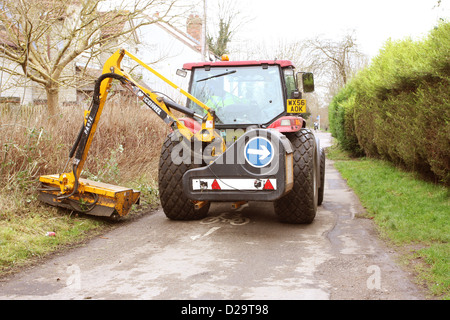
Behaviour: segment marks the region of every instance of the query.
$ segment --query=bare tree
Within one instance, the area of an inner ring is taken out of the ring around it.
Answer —
[[[319,115],[321,116],[322,124],[327,125],[326,109],[322,107],[327,105],[333,96],[348,82],[351,77],[367,63],[367,58],[358,50],[355,37],[352,33],[344,36],[341,40],[330,40],[319,37],[295,42],[279,41],[276,47],[269,52],[264,48],[258,48],[257,51],[275,59],[284,59],[291,60],[296,67],[297,71],[313,72],[315,76],[315,81],[317,90],[313,93],[308,94],[308,108],[314,119]]]
[[[129,39],[133,37],[136,28],[159,21],[168,21],[173,18],[171,13],[179,0],[146,0],[122,1],[112,10],[102,11],[101,4],[106,2],[99,0],[2,0],[0,7],[0,23],[3,48],[0,52],[0,57],[15,65],[20,66],[20,72],[14,68],[4,68],[3,71],[12,75],[21,75],[30,80],[44,89],[47,97],[48,111],[51,117],[56,114],[59,103],[59,93],[61,86],[67,87],[79,83],[83,75],[76,76],[74,64],[84,54],[88,56],[88,60],[100,55],[105,50],[118,43],[118,39]],[[87,65],[89,61],[84,61]]]
[[[318,38],[307,40],[304,44],[305,48],[304,55],[306,59],[305,63],[307,64],[318,73],[325,77],[327,77],[336,89],[342,88],[357,71],[367,64],[367,57],[359,51],[354,34],[346,34],[341,40],[335,41],[327,39]]]
[[[207,32],[206,40],[210,51],[217,57],[220,57],[224,54],[229,54],[228,45],[239,28],[240,28],[250,20],[243,16],[241,11],[239,9],[239,3],[235,0],[229,1],[223,0],[219,0],[216,10],[217,12],[217,17],[213,20],[217,22],[213,24],[215,32]]]

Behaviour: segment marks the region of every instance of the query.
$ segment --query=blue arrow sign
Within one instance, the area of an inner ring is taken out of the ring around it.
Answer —
[[[267,138],[257,137],[250,140],[245,147],[245,157],[248,163],[252,166],[258,168],[262,168],[270,164],[273,159],[274,155],[274,151],[273,147],[271,143]]]

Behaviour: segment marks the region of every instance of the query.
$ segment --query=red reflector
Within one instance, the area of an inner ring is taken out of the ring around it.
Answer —
[[[267,182],[265,184],[263,189],[266,190],[274,190],[274,188],[271,182],[269,181],[271,180],[267,180]]]
[[[212,189],[215,190],[221,190],[220,186],[217,181],[218,180],[214,180],[214,182],[212,184]]]

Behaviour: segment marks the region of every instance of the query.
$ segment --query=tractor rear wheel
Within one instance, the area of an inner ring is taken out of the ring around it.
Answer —
[[[316,150],[316,142],[313,133],[308,129],[301,129],[300,131],[287,135],[291,143],[294,150],[293,158],[294,166],[294,185],[292,190],[287,194],[281,198],[275,201],[274,206],[276,214],[281,222],[296,224],[308,224],[312,222],[316,215],[318,200],[318,158]]]
[[[185,143],[182,139],[178,139],[181,134],[171,133],[166,139],[162,147],[159,166],[159,192],[161,205],[167,218],[174,220],[199,220],[206,217],[210,206],[209,203],[197,210],[193,202],[186,197],[183,191],[182,179],[185,172],[189,170],[201,166],[194,164],[192,154],[184,154],[173,149],[181,143]]]

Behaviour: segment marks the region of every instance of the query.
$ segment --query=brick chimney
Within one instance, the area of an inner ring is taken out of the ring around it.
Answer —
[[[194,15],[192,14],[188,17],[187,22],[187,33],[195,39],[201,42],[202,30],[202,20],[198,14]]]

